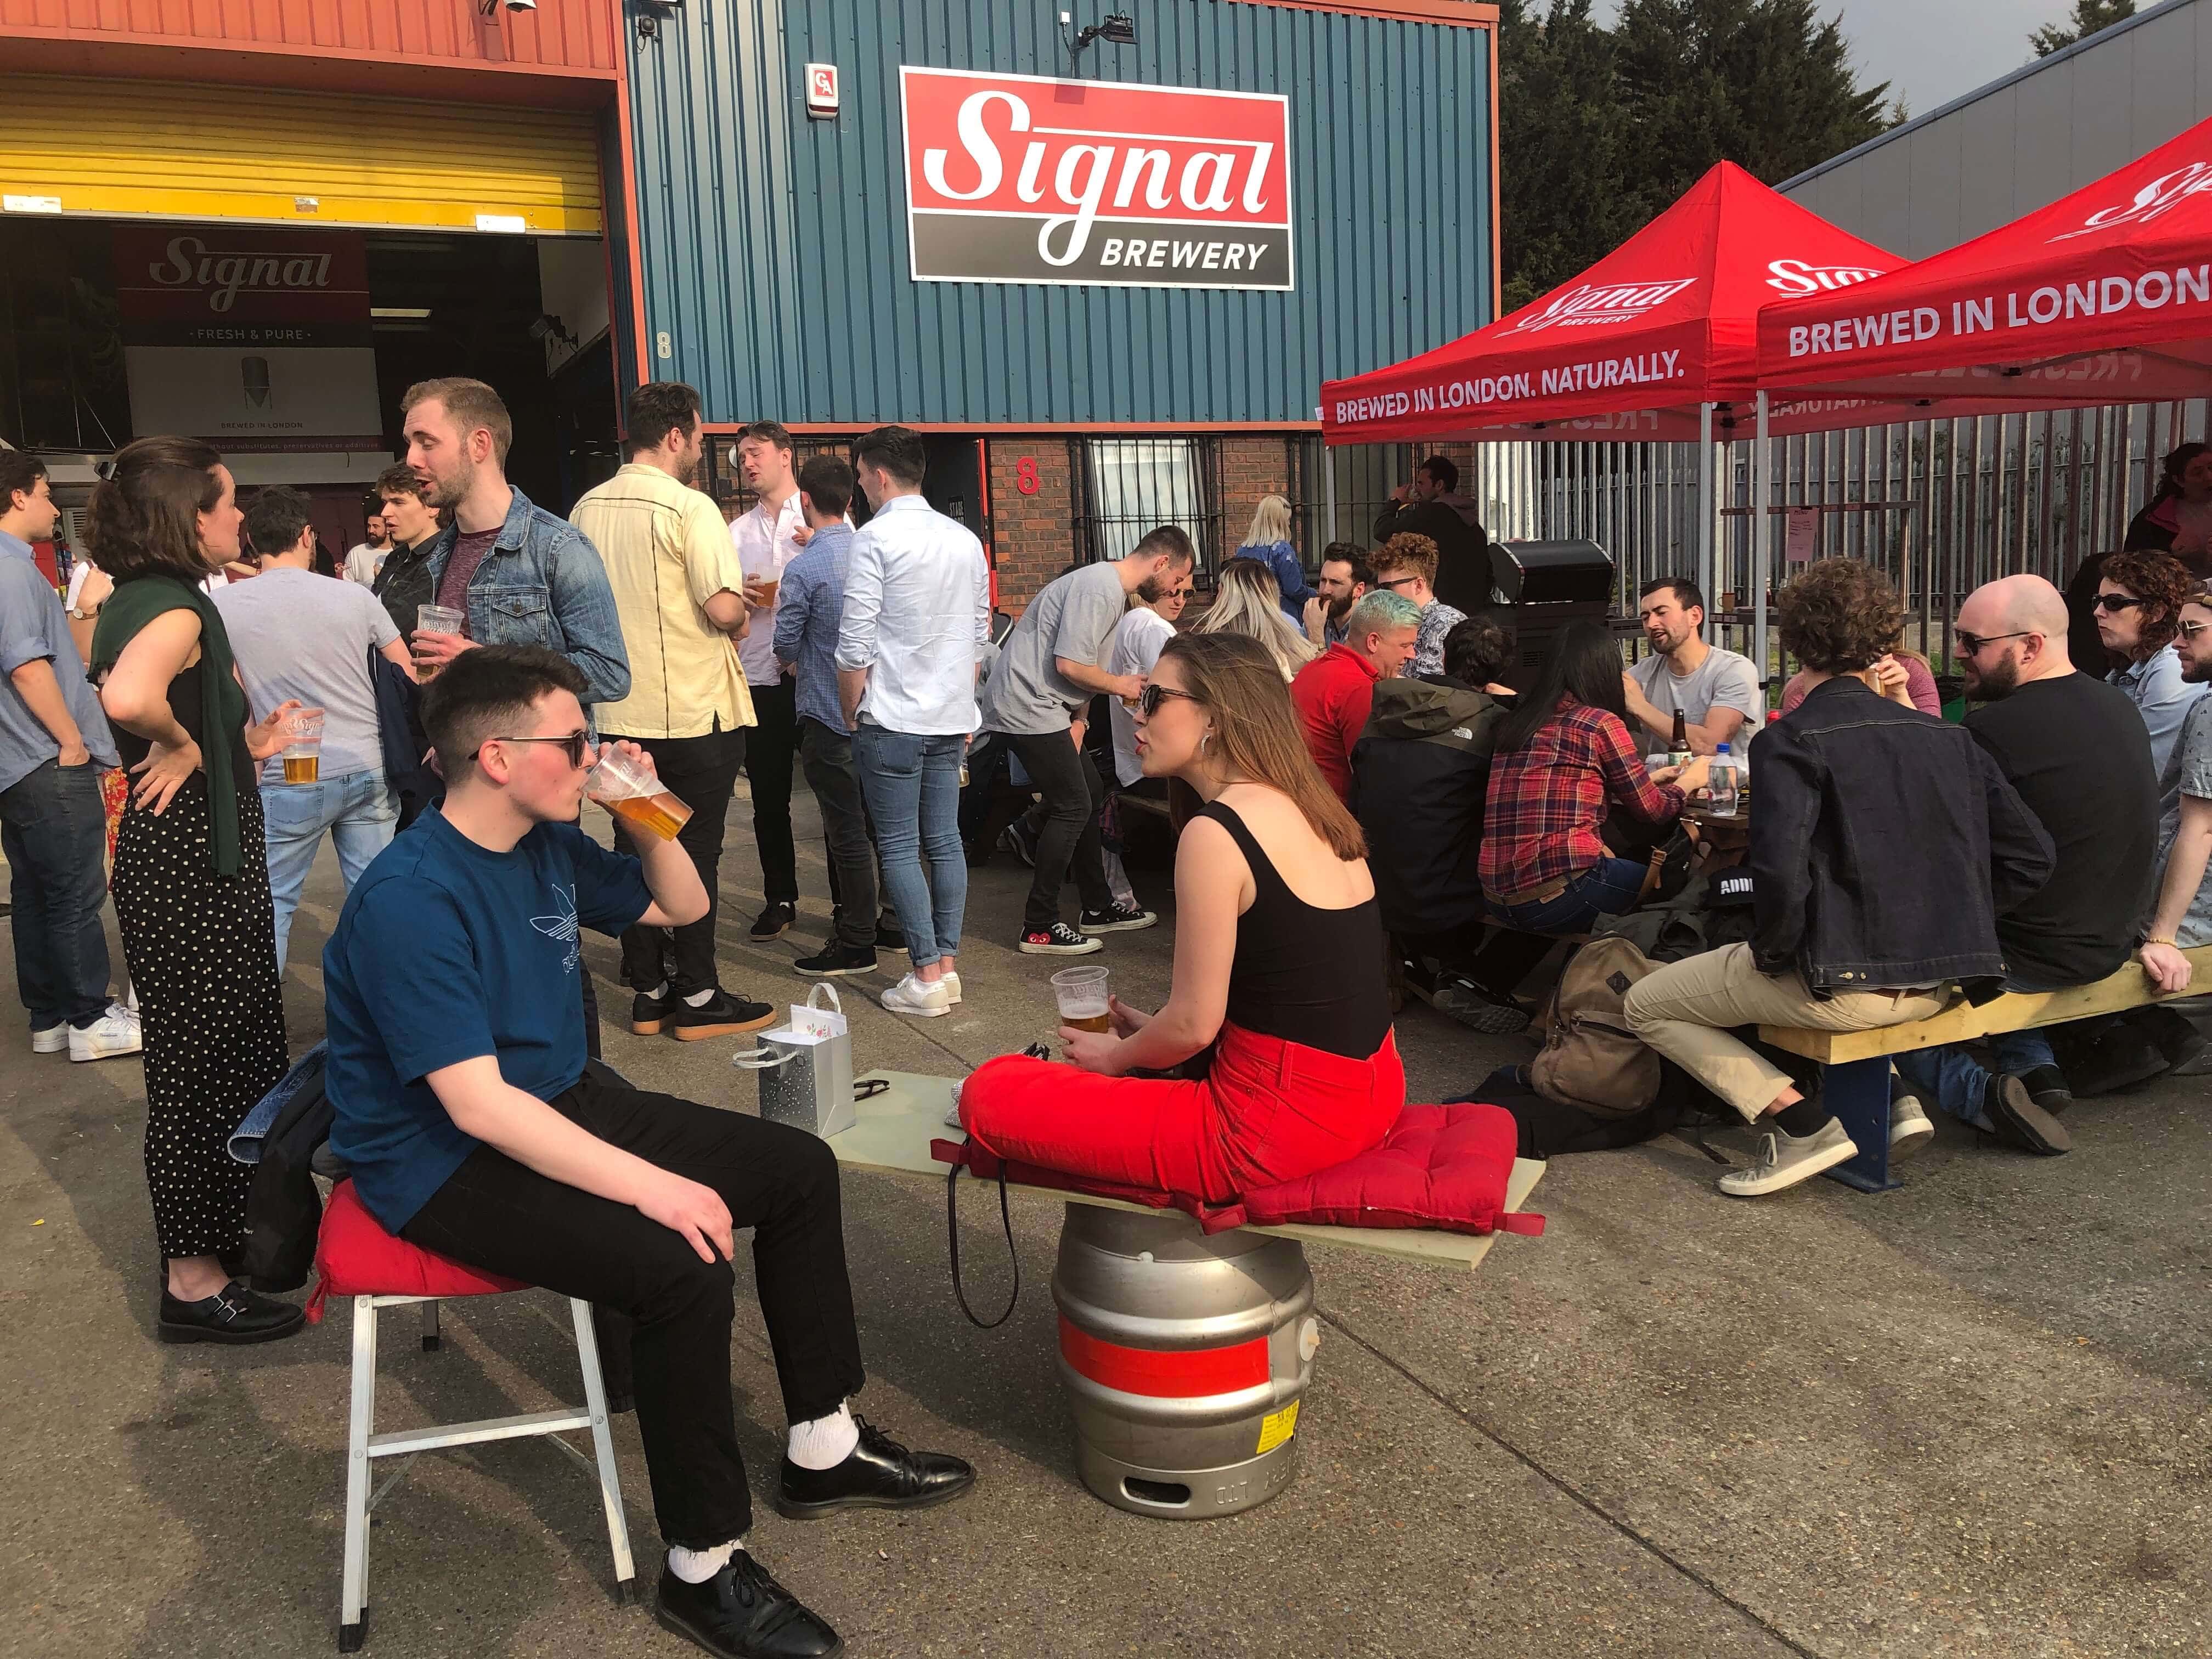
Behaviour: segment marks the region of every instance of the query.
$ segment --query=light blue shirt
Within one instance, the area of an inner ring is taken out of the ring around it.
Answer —
[[[870,670],[860,707],[862,714],[886,731],[909,736],[968,735],[978,728],[975,672],[991,627],[988,565],[975,535],[914,494],[889,498],[855,537],[851,550],[836,661],[840,671]]]
[[[2170,644],[2144,660],[2112,672],[2107,678],[2135,703],[2148,732],[2154,769],[2164,779],[2188,711],[2207,690],[2207,685],[2185,682],[2176,647]],[[2176,808],[2177,793],[2162,789],[2161,814]]]
[[[839,696],[836,658],[852,546],[855,533],[849,525],[840,522],[816,530],[805,548],[783,568],[775,609],[774,655],[776,660],[792,665],[795,680],[794,708],[797,716],[816,720],[834,732],[848,732]]]
[[[60,597],[36,563],[29,545],[11,534],[0,531],[0,672],[11,677],[0,702],[0,791],[9,788],[59,755],[60,744],[11,683],[15,670],[40,659],[50,660],[65,705],[96,768],[112,769],[118,761],[111,732],[70,633]]]

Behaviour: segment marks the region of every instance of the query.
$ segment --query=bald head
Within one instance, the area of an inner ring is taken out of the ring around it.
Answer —
[[[1971,696],[1990,700],[2007,695],[2015,684],[2073,673],[2068,647],[2069,615],[2063,596],[2048,580],[2038,575],[2017,574],[1975,589],[1960,608],[1954,630],[1960,641],[1956,652]],[[1964,644],[1968,636],[1985,643],[1970,652]]]

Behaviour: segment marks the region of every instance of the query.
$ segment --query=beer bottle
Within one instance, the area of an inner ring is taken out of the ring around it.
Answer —
[[[1688,764],[1692,756],[1686,732],[1685,712],[1678,708],[1674,714],[1667,763],[1671,766],[1680,767]]]

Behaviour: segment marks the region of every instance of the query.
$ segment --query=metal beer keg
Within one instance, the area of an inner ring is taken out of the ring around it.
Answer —
[[[1265,1502],[1289,1484],[1296,1471],[1297,1418],[1319,1336],[1312,1279],[1298,1243],[1238,1230],[1206,1237],[1194,1220],[1179,1213],[1143,1214],[1068,1204],[1052,1287],[1060,1314],[1060,1365],[1073,1410],[1079,1474],[1086,1486],[1107,1503],[1135,1513],[1181,1520],[1231,1515]]]

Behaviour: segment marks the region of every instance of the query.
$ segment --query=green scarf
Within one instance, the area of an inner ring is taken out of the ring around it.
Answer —
[[[204,592],[173,576],[149,575],[118,583],[100,611],[93,642],[91,674],[96,679],[106,674],[139,630],[157,617],[176,609],[191,609],[200,619],[202,662],[201,756],[208,783],[215,871],[220,877],[235,876],[241,868],[233,736],[246,720],[246,699],[236,679],[229,641],[218,612]]]

